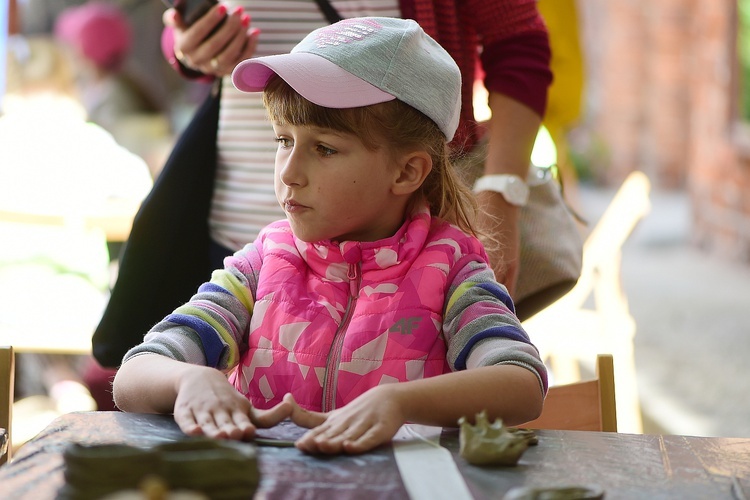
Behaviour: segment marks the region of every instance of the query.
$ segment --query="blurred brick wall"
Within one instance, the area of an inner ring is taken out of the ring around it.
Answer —
[[[688,186],[693,208],[694,221],[693,236],[699,246],[719,255],[750,263],[750,151],[745,145],[749,136],[745,126],[737,122],[735,109],[737,105],[735,54],[736,23],[735,2],[727,0],[697,3],[695,15],[704,23],[696,23],[695,36],[700,42],[694,48],[697,83],[691,90],[693,116],[690,133],[691,139]]]
[[[587,92],[585,118],[575,133],[588,150],[595,150],[594,174],[599,181],[616,187],[632,170],[643,170],[657,189],[686,189],[692,202],[693,220],[692,236],[696,245],[720,256],[750,263],[750,133],[736,122],[735,60],[736,14],[735,0],[579,0],[582,22],[581,34],[587,61]]]

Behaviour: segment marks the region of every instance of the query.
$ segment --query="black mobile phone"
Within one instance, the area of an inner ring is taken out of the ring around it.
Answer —
[[[187,26],[191,25],[206,13],[210,8],[218,3],[218,0],[163,0],[170,7],[174,8],[179,12]]]

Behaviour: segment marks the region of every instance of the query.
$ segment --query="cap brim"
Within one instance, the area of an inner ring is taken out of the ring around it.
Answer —
[[[275,72],[304,98],[320,106],[332,108],[347,108],[365,106],[395,100],[394,96],[355,76],[322,57],[311,53],[298,52],[293,53],[255,58],[246,60],[237,65],[232,74],[232,82],[237,89],[246,92],[262,92],[271,77]]]

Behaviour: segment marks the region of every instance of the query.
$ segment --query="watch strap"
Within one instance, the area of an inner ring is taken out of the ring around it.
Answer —
[[[529,193],[529,188],[525,181],[519,176],[510,174],[498,174],[494,175],[487,175],[477,178],[472,190],[476,193],[484,191],[490,191],[502,194],[508,203],[517,206],[525,206],[528,201]]]

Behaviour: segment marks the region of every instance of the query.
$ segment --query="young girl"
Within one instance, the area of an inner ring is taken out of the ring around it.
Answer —
[[[452,58],[413,21],[390,18],[349,19],[312,32],[289,54],[245,60],[232,73],[235,86],[245,92],[263,92],[278,143],[274,191],[288,218],[267,226],[253,243],[225,260],[225,266],[187,303],[152,328],[141,344],[128,352],[114,382],[114,400],[123,411],[172,412],[184,433],[240,439],[253,437],[256,426],[271,426],[288,417],[311,430],[296,442],[299,449],[313,453],[360,453],[389,441],[404,422],[453,427],[462,415],[471,418],[482,410],[512,426],[538,417],[547,387],[545,367],[515,315],[506,289],[496,281],[472,224],[475,209],[470,192],[459,182],[448,160],[447,144],[456,130],[460,108],[460,73]]]

